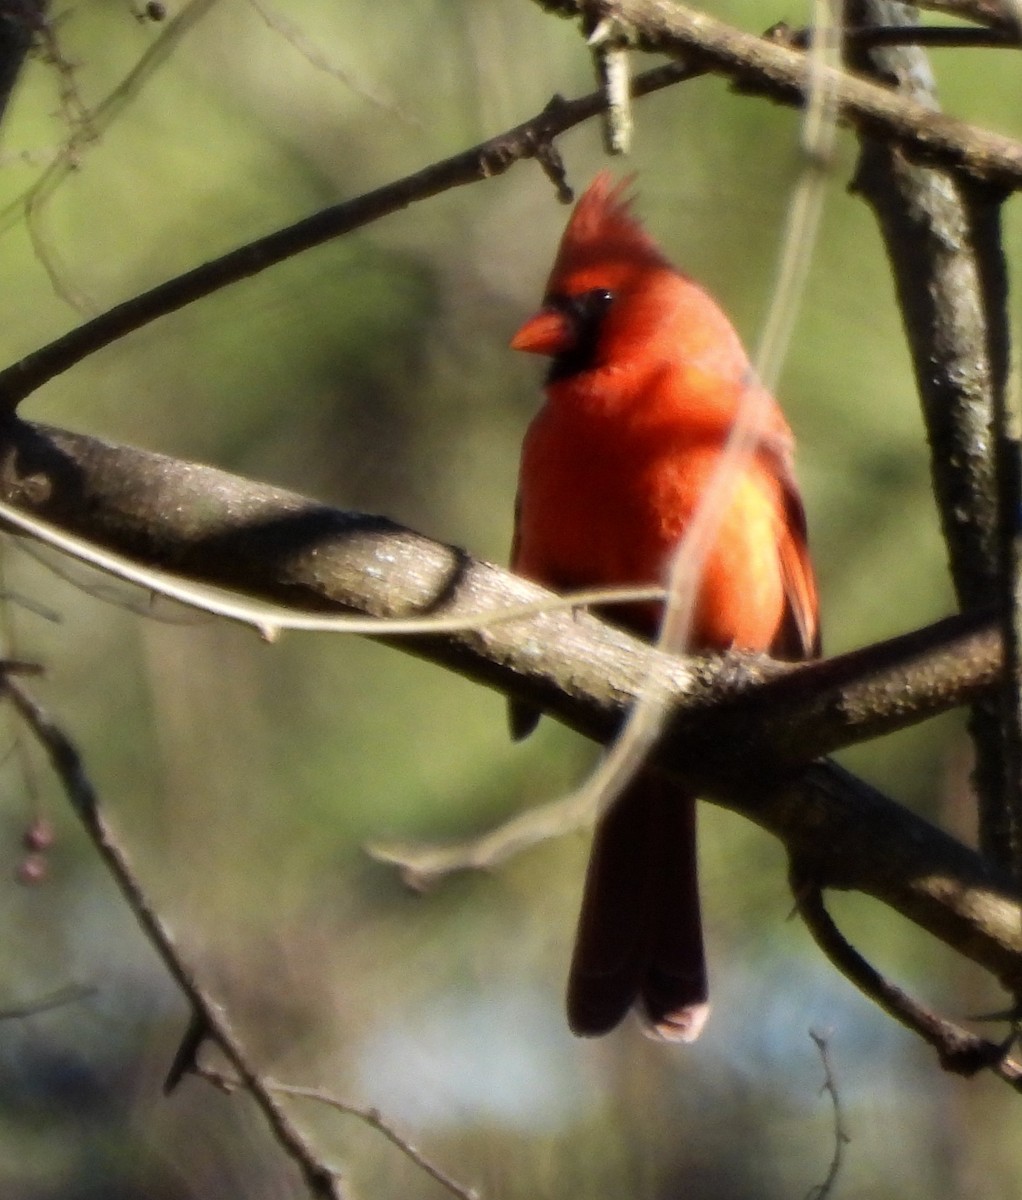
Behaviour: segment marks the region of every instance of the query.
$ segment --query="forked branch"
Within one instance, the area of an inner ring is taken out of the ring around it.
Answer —
[[[778,836],[796,857],[812,853],[821,884],[854,888],[875,896],[994,973],[1009,989],[1022,987],[1022,911],[1012,890],[991,865],[957,841],[828,763],[802,769],[807,756],[945,710],[991,685],[1001,667],[996,634],[980,617],[958,618],[885,645],[779,675],[770,663],[745,660],[681,660],[664,655],[593,618],[558,611],[479,628],[468,618],[544,594],[523,580],[384,520],[340,511],[209,468],[77,435],[11,422],[0,446],[0,499],[135,560],[302,611],[356,611],[378,616],[435,613],[466,616],[464,629],[389,642],[511,695],[528,699],[591,738],[607,742],[654,670],[667,681],[676,715],[653,760],[657,768],[708,798],[741,813]]]

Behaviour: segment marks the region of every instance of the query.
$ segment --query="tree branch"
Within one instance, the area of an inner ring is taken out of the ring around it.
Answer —
[[[324,1200],[345,1200],[339,1173],[325,1165],[250,1062],[222,1007],[211,1000],[185,963],[166,924],[149,901],[121,843],[105,817],[76,747],[49,715],[12,677],[3,677],[0,688],[44,749],[75,813],[146,936],[195,1013],[200,1014],[207,1034],[216,1041],[268,1122],[276,1140],[297,1165],[312,1196]]]
[[[791,670],[783,678],[767,660],[676,660],[593,618],[559,610],[523,620],[407,639],[382,639],[501,691],[529,700],[587,736],[606,743],[654,670],[665,679],[673,698],[674,718],[653,759],[657,769],[775,833],[801,861],[812,861],[820,884],[861,890],[876,897],[993,972],[1011,990],[1022,986],[1022,907],[995,867],[944,833],[827,762],[811,766],[792,782],[793,766],[824,747],[911,722],[970,698],[995,679],[1001,663],[993,623],[965,616],[855,655]],[[472,615],[535,600],[543,591],[495,567],[384,520],[341,511],[210,468],[73,434],[10,421],[0,442],[0,499],[124,554],[201,581],[309,611],[349,610],[381,616],[433,613]]]
[[[605,108],[605,95],[599,91],[568,101],[556,95],[540,113],[519,125],[469,149],[359,197],[324,209],[294,224],[242,246],[163,283],[108,310],[0,371],[0,412],[10,412],[33,391],[102,348],[157,319],[287,259],[445,191],[502,174],[518,161],[536,157],[550,174],[549,152],[554,138],[595,115]],[[703,73],[701,69],[674,63],[649,70],[632,80],[632,96],[640,97]],[[572,200],[571,190],[561,185],[562,199]]]
[[[1008,1056],[1009,1044],[992,1042],[970,1032],[930,1010],[883,976],[843,936],[826,909],[820,889],[812,881],[802,878],[798,865],[792,864],[792,885],[797,909],[817,945],[836,968],[889,1015],[923,1039],[936,1051],[942,1067],[947,1071],[968,1077],[988,1068],[1018,1091],[1022,1091],[1022,1065]]]
[[[1019,29],[1017,13],[1011,4],[1003,4],[996,0],[922,0],[916,7],[942,13],[995,28],[1000,28],[1018,33]]]
[[[380,1134],[412,1163],[458,1200],[481,1200],[479,1192],[460,1183],[429,1159],[413,1144],[386,1121],[378,1109],[351,1104],[320,1088],[284,1084],[273,1080],[266,1080],[266,1087],[275,1094],[314,1101],[339,1113],[353,1117]],[[195,1066],[194,1073],[225,1092],[229,1093],[244,1085],[241,1081],[209,1068]]]
[[[1010,669],[1000,692],[979,697],[971,710],[970,729],[976,748],[975,783],[980,805],[980,843],[985,853],[1017,874],[1022,867],[1022,818],[1019,789],[1022,778],[1022,733],[1019,728],[1018,632],[1012,619],[1016,548],[1018,447],[1004,428],[1010,351],[1007,312],[1007,274],[1001,243],[1001,194],[941,167],[913,163],[899,146],[863,136],[854,187],[873,208],[885,242],[912,357],[931,453],[931,472],[956,593],[963,610],[996,602],[1004,616]],[[932,76],[924,55],[916,48],[852,54],[852,63],[931,107],[936,105]],[[906,6],[862,0],[852,8],[852,19],[908,21]]]
[[[773,41],[734,28],[706,14],[670,0],[614,0],[615,17],[632,32],[632,43],[639,49],[672,55],[730,79],[744,90],[765,94],[780,102],[802,105],[811,90],[809,65],[804,55],[779,41]],[[907,153],[951,167],[957,167],[970,176],[1008,188],[1022,186],[1022,144],[939,113],[886,88],[844,72],[823,69],[817,84],[826,88],[842,117],[861,131],[902,143]],[[565,17],[579,17],[586,6],[584,0],[534,0],[540,7]]]
[[[836,658],[791,668],[749,655],[682,661],[658,652],[619,629],[565,610],[494,625],[492,615],[543,600],[543,589],[380,517],[332,509],[300,495],[246,480],[211,467],[44,426],[12,421],[0,427],[0,500],[120,555],[208,586],[223,588],[303,613],[356,612],[379,618],[435,615],[463,619],[464,626],[409,639],[380,638],[539,706],[599,741],[609,739],[652,669],[665,676],[676,711],[672,735],[698,745],[698,756],[719,772],[732,759],[711,749],[724,720],[730,736],[778,771],[949,710],[990,688],[1002,666],[991,615],[964,615]],[[472,619],[486,613],[491,623],[476,628]],[[589,699],[584,710],[575,705],[580,693]]]
[[[299,253],[443,191],[500,174],[522,159],[535,157],[555,179],[564,200],[571,196],[550,156],[553,138],[606,108],[606,95],[601,90],[569,102],[557,96],[535,117],[468,150],[355,199],[327,209],[180,275],[111,309],[0,371],[0,411],[12,412],[27,395],[93,353],[158,318]],[[615,15],[631,33],[639,48],[682,56],[683,61],[648,71],[632,80],[631,95],[637,97],[710,71],[724,75],[747,90],[759,91],[785,103],[801,104],[810,91],[809,67],[804,55],[776,38],[772,40],[748,34],[666,0],[615,0]],[[843,117],[865,130],[903,143],[908,151],[957,167],[973,177],[1009,188],[1022,187],[1022,145],[1007,138],[947,117],[864,80],[836,71],[825,70],[822,82]],[[584,13],[583,0],[536,0],[541,6],[568,17]]]

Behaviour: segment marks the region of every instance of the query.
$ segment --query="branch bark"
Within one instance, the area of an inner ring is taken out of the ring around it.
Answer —
[[[1003,687],[975,700],[969,726],[976,752],[974,780],[979,801],[981,849],[1017,878],[1022,867],[1022,733],[1019,726],[1018,638],[1014,620],[1015,532],[1017,521],[1017,445],[1006,431],[1006,395],[1010,356],[1007,311],[1007,272],[1002,249],[1000,211],[1004,194],[942,167],[912,163],[901,147],[864,135],[854,186],[875,212],[888,253],[912,357],[931,453],[931,472],[954,584],[962,610],[986,606],[996,599],[1005,623],[1008,666]],[[923,104],[936,108],[933,79],[925,56],[917,47],[851,52],[852,65],[894,85]],[[905,6],[878,0],[861,0],[849,10],[852,20],[906,22],[912,15]]]
[[[1022,906],[997,868],[957,841],[828,762],[797,769],[823,749],[917,720],[970,698],[995,680],[1001,665],[994,621],[964,616],[866,651],[787,672],[764,660],[675,660],[591,617],[561,611],[512,622],[408,639],[383,639],[498,690],[527,699],[594,740],[606,742],[653,670],[664,675],[674,696],[674,718],[653,759],[657,769],[775,833],[823,886],[853,888],[873,895],[994,973],[1011,991],[1022,987]],[[348,610],[377,616],[490,612],[537,599],[542,591],[500,569],[377,517],[341,511],[210,468],[61,431],[9,420],[0,436],[0,499],[115,551],[181,575],[307,611]]]
[[[615,18],[632,32],[632,43],[639,49],[672,55],[730,79],[742,89],[764,94],[783,103],[802,105],[811,89],[809,65],[804,55],[781,43],[736,29],[706,14],[670,0],[614,0]],[[901,143],[912,156],[957,168],[973,178],[1015,189],[1022,183],[1022,146],[1011,139],[954,119],[869,81],[841,71],[822,69],[817,84],[826,88],[842,118],[861,131]],[[585,0],[535,0],[543,9],[567,17],[580,17],[586,7]]]

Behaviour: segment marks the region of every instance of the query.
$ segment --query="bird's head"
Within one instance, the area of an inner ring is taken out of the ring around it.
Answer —
[[[619,362],[656,336],[673,309],[668,294],[684,282],[634,215],[626,193],[632,179],[615,184],[608,173],[602,171],[579,200],[565,230],[547,285],[542,308],[522,325],[509,345],[514,349],[552,357],[551,379],[566,378],[613,360]]]

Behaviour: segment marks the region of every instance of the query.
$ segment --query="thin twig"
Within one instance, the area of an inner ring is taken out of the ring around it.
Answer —
[[[365,845],[365,852],[375,861],[394,867],[405,885],[415,891],[424,892],[451,875],[466,871],[491,871],[532,846],[591,826],[597,815],[592,799],[591,784],[569,794],[527,809],[478,836],[450,843],[375,842]]]
[[[341,83],[356,96],[414,129],[423,130],[425,125],[418,117],[402,108],[392,97],[386,96],[357,76],[352,69],[345,67],[321,50],[302,30],[283,15],[260,0],[249,0],[250,5],[269,29],[278,35],[316,70],[326,73]]]
[[[1000,3],[996,0],[917,0],[917,7],[994,27],[1000,27],[1017,31],[1018,27],[1017,15],[1013,10],[1012,5]]]
[[[313,1148],[269,1090],[260,1074],[253,1068],[222,1007],[210,998],[185,962],[172,935],[144,891],[124,848],[105,818],[77,748],[56,722],[12,677],[2,679],[2,689],[46,753],[74,811],[147,938],[195,1012],[200,1013],[211,1038],[215,1040],[264,1115],[279,1145],[297,1165],[312,1196],[325,1200],[344,1200],[340,1174],[321,1161]]]
[[[56,295],[83,314],[95,306],[69,282],[69,274],[46,239],[41,220],[46,204],[56,189],[82,162],[85,149],[98,141],[103,131],[132,99],[190,29],[210,10],[217,0],[189,0],[116,87],[93,109],[87,109],[76,95],[72,66],[63,59],[50,23],[43,22],[39,37],[61,80],[62,102],[69,132],[65,140],[34,184],[0,212],[0,234],[5,233],[23,213],[35,254],[49,278]]]
[[[600,112],[606,100],[600,91],[569,102],[557,96],[535,117],[472,148],[355,199],[331,207],[179,275],[93,318],[0,372],[0,409],[11,411],[31,392],[113,341],[191,303],[294,256],[442,192],[503,173],[515,163],[528,158],[546,159],[551,139]],[[633,81],[633,95],[638,97],[701,74],[701,70],[671,63],[644,73]]]
[[[615,0],[615,16],[628,27],[633,43],[642,49],[673,55],[733,80],[743,90],[763,94],[782,103],[804,105],[811,92],[811,68],[804,55],[784,45],[730,26],[707,13],[671,0]],[[883,87],[842,71],[824,72],[841,118],[863,131],[903,144],[908,153],[950,167],[957,167],[971,177],[1014,189],[1022,184],[1022,143],[938,113]],[[566,17],[578,17],[584,9],[585,0],[534,0],[541,7]]]
[[[807,1194],[806,1200],[826,1200],[836,1184],[843,1161],[844,1147],[852,1141],[847,1131],[835,1073],[830,1058],[829,1043],[827,1037],[811,1029],[808,1033],[819,1053],[824,1072],[824,1082],[820,1090],[829,1094],[832,1103],[834,1147],[832,1157],[826,1176],[821,1183],[813,1186]]]
[[[1008,1044],[989,1041],[940,1016],[884,977],[844,938],[826,909],[820,887],[811,878],[811,867],[791,861],[791,884],[797,910],[817,945],[836,968],[885,1012],[929,1044],[936,1052],[941,1065],[948,1072],[970,1077],[982,1070],[988,1070],[1022,1093],[1022,1064],[1008,1055]]]
[[[389,1124],[375,1107],[363,1107],[346,1102],[321,1089],[304,1086],[290,1085],[267,1078],[264,1085],[272,1092],[279,1095],[312,1100],[355,1118],[379,1133],[415,1165],[459,1200],[480,1200],[480,1193],[458,1182],[430,1160],[412,1143]],[[231,1091],[240,1086],[240,1081],[210,1068],[195,1066],[191,1072],[225,1091]]]
[[[4,1020],[21,1019],[79,1002],[94,995],[97,989],[92,985],[70,984],[47,995],[19,1005],[8,1006],[0,1009],[0,1021]]]
[[[50,548],[117,579],[191,608],[256,628],[265,641],[275,642],[282,631],[327,632],[384,637],[410,636],[481,630],[551,612],[597,607],[601,608],[663,599],[665,589],[659,586],[613,587],[578,590],[492,612],[476,612],[447,617],[440,614],[406,618],[364,617],[297,612],[232,596],[174,574],[149,567],[64,532],[58,527],[28,516],[0,500],[0,518],[10,526],[28,534]],[[100,600],[121,604],[119,599],[99,589],[89,587],[37,556],[37,560],[68,582]],[[139,605],[121,605],[148,617]]]
[[[94,140],[139,92],[141,88],[195,24],[211,10],[218,0],[189,0],[182,9],[163,28],[160,35],[147,49],[135,65],[101,102],[88,112],[88,137],[72,135],[60,148],[48,166],[32,186],[0,212],[0,234],[6,231],[22,212],[38,209],[68,174],[80,164],[81,151],[88,140]],[[37,2],[36,7],[43,8],[43,4]]]
[[[1022,48],[1018,31],[1002,27],[986,28],[959,26],[928,26],[907,24],[900,26],[868,25],[850,26],[844,30],[843,41],[846,47],[862,50],[911,45],[924,49]],[[771,27],[767,37],[796,49],[807,49],[812,36],[811,28],[793,29],[783,23]]]

